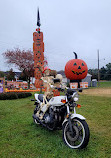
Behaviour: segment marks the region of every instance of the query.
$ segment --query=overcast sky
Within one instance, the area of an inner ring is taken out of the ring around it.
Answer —
[[[5,64],[5,60],[1,54],[8,49],[13,49],[14,47],[18,47],[22,49],[28,49],[33,47],[33,32],[37,29],[36,23],[37,7],[39,7],[41,24],[41,30],[44,34],[45,51],[44,53],[47,58],[50,69],[63,70],[67,61],[74,58],[73,51],[77,53],[79,58],[83,59],[87,64],[89,68],[97,68],[97,49],[101,50],[100,51],[100,67],[104,66],[111,61],[111,0],[0,0],[0,61],[0,70],[4,71],[8,70],[12,67]]]

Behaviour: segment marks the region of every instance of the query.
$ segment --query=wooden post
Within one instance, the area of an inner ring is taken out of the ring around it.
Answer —
[[[98,52],[98,88],[100,86],[99,79],[100,81],[100,77],[99,68],[99,48],[97,52]]]

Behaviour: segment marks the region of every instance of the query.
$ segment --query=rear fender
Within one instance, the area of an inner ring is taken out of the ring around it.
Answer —
[[[85,120],[86,118],[79,114],[72,114],[71,116],[71,120],[74,118],[78,118],[82,120]],[[68,121],[68,119],[66,117],[62,124],[63,127],[64,123]]]

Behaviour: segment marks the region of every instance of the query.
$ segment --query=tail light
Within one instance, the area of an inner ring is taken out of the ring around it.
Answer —
[[[65,99],[61,99],[61,101],[64,105],[66,102],[66,100]]]
[[[79,104],[77,104],[77,108],[81,108],[81,105]]]

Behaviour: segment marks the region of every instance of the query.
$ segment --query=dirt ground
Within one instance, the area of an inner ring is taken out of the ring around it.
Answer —
[[[97,96],[102,96],[111,97],[111,88],[96,88],[92,89],[84,89],[82,93],[83,94]]]

